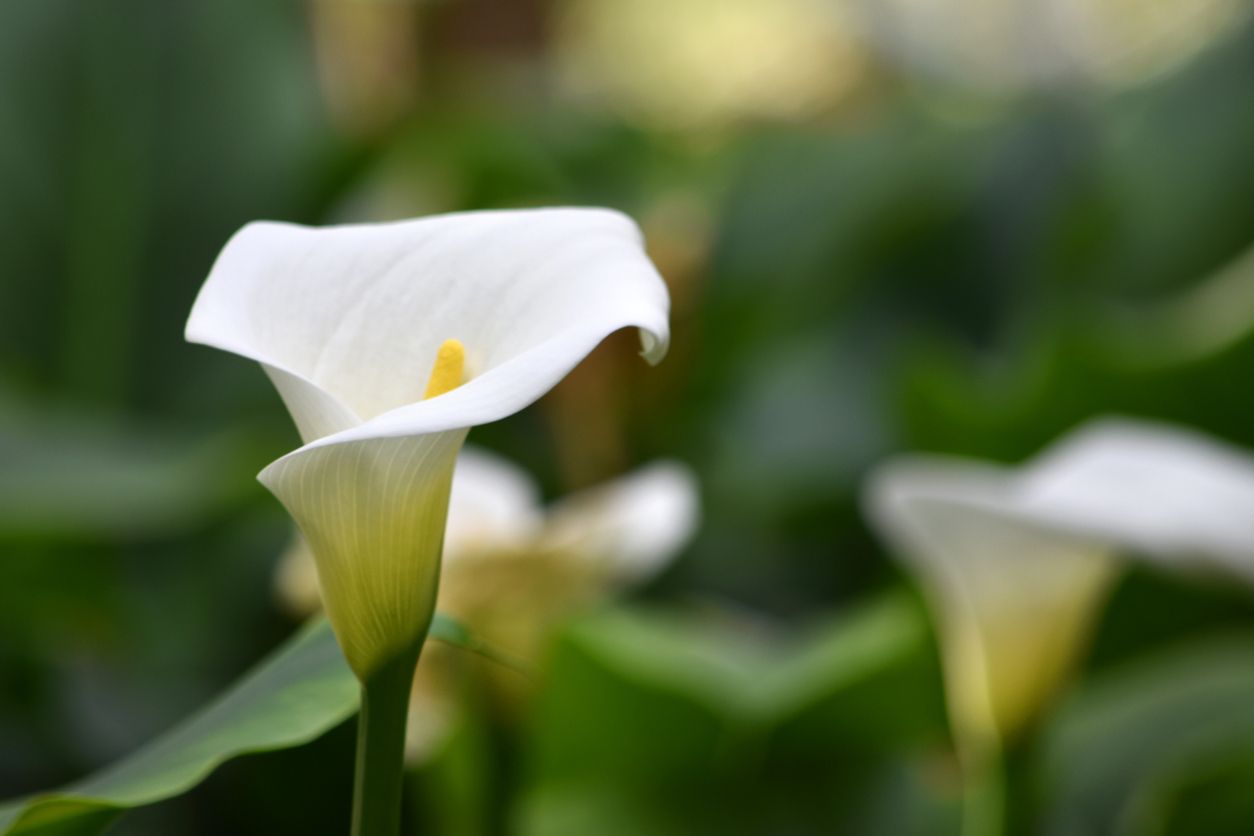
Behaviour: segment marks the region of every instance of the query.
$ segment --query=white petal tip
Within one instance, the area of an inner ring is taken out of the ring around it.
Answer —
[[[676,461],[659,461],[612,481],[567,498],[552,510],[549,532],[550,546],[605,559],[617,583],[639,583],[660,572],[686,547],[698,528],[701,515],[698,482],[690,468]]]
[[[641,346],[641,356],[652,366],[658,365],[665,357],[669,348],[669,340],[661,337],[649,330],[642,328],[639,331]]]

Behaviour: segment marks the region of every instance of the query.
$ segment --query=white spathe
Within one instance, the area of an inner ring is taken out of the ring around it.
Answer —
[[[1122,557],[1143,557],[1169,568],[1218,573],[1254,581],[1254,456],[1193,431],[1145,421],[1109,418],[1090,422],[1023,466],[1009,467],[940,456],[904,456],[878,467],[867,483],[866,508],[877,530],[918,575],[938,619],[952,719],[963,745],[982,752],[995,748],[1030,724],[1057,690],[1078,657]]]
[[[468,446],[459,455],[451,490],[438,608],[468,626],[475,635],[512,655],[535,664],[549,633],[560,622],[622,588],[645,581],[665,567],[688,544],[701,516],[697,482],[689,468],[674,461],[657,461],[611,481],[573,494],[545,509],[532,477],[509,461]],[[459,717],[458,654],[436,645],[425,652],[418,668],[412,700],[414,722],[409,724],[408,749],[411,761],[423,760],[447,738]],[[287,608],[300,616],[314,611],[320,606],[314,560],[298,538],[281,558],[276,588]],[[527,683],[515,674],[503,670],[491,679],[501,697],[513,696]]]
[[[402,222],[313,228],[273,222],[247,224],[223,249],[194,305],[186,338],[259,361],[284,399],[305,443],[263,470],[259,478],[291,512],[315,555],[326,609],[351,667],[363,678],[380,664],[421,640],[433,609],[452,467],[469,427],[507,417],[541,397],[612,331],[638,327],[646,360],[657,363],[669,342],[667,288],[646,256],[638,227],[620,213],[601,209],[537,209],[456,214]],[[421,400],[438,348],[451,338],[465,346],[465,382],[443,395]]]

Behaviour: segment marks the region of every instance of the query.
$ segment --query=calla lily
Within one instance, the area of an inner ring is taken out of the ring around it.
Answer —
[[[455,459],[470,427],[504,418],[540,398],[608,334],[623,327],[638,327],[646,360],[657,363],[668,345],[666,286],[644,254],[638,227],[619,213],[596,209],[546,209],[457,214],[403,222],[314,228],[271,222],[249,223],[225,245],[194,305],[186,338],[261,362],[288,407],[305,444],[266,467],[258,477],[289,510],[315,555],[326,610],[349,664],[362,680],[422,642],[434,607],[447,502]]]
[[[917,574],[937,615],[953,724],[960,743],[977,759],[995,751],[1033,721],[1057,691],[1079,655],[1122,558],[1143,557],[1173,569],[1219,573],[1254,581],[1254,457],[1189,430],[1140,421],[1104,419],[1083,427],[1025,465],[1015,468],[940,457],[910,456],[886,463],[869,480],[865,502],[872,523]]]
[[[644,581],[656,574],[686,545],[696,527],[699,512],[695,477],[677,462],[657,462],[605,484],[576,493],[545,509],[539,501],[539,490],[528,474],[502,458],[468,447],[461,454],[453,477],[439,595],[439,609],[467,625],[474,634],[523,661],[537,662],[548,636],[556,624],[617,590]],[[459,715],[453,651],[435,646],[423,654],[415,679],[407,746],[410,761],[422,761],[444,741]],[[299,537],[280,561],[277,587],[284,604],[297,615],[312,612],[320,605],[313,559]],[[512,701],[527,684],[525,679],[505,669],[493,670],[492,684],[498,696]]]

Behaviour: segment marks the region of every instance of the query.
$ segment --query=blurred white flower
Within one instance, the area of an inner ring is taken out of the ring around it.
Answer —
[[[1139,421],[1106,418],[1083,427],[1025,465],[1014,468],[934,456],[908,456],[886,463],[871,476],[866,490],[866,511],[880,533],[918,576],[937,618],[953,724],[960,743],[976,758],[993,752],[1035,720],[1062,684],[1083,649],[1105,593],[1117,575],[1120,557],[1143,557],[1172,569],[1223,574],[1254,582],[1254,456],[1188,430]]]
[[[603,102],[630,118],[655,127],[679,130],[717,130],[742,119],[805,119],[834,105],[861,80],[865,58],[854,16],[844,0],[653,0],[566,0],[560,4],[555,48],[560,76],[570,90],[590,101]]]
[[[533,663],[542,655],[545,638],[561,621],[619,589],[647,580],[661,570],[688,543],[698,523],[699,503],[695,478],[687,468],[675,462],[658,462],[606,484],[571,495],[546,510],[540,505],[538,488],[526,473],[499,457],[468,447],[459,458],[453,479],[438,608],[467,625],[474,634],[506,652]],[[424,651],[415,680],[407,743],[410,760],[421,760],[435,750],[451,730],[460,709],[456,651],[434,645]],[[317,576],[311,555],[298,536],[280,561],[276,587],[285,606],[297,615],[311,613],[319,607]],[[501,668],[492,673],[498,696],[514,698],[527,686],[524,678]]]
[[[417,650],[433,614],[450,481],[457,453],[470,427],[509,416],[544,395],[610,332],[633,325],[639,329],[646,360],[659,362],[668,347],[667,289],[643,251],[639,229],[626,217],[604,209],[551,209],[457,214],[404,222],[315,228],[268,222],[250,223],[228,242],[194,304],[186,338],[259,361],[283,397],[305,444],[268,466],[258,477],[286,506],[312,548],[328,615],[351,667],[363,680],[385,663]]]
[[[1247,0],[952,0],[943,4],[929,0],[878,0],[867,6],[874,23],[875,40],[882,50],[921,72],[973,87],[994,90],[1009,90],[1083,80],[1119,86],[1143,82],[1182,63],[1224,32],[1238,24],[1251,8]]]

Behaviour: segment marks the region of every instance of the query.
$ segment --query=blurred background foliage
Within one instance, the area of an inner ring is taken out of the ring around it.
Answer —
[[[514,724],[478,711],[439,758],[413,775],[413,832],[459,834],[956,833],[960,793],[927,615],[860,517],[856,491],[868,465],[896,450],[933,450],[1017,461],[1086,417],[1113,411],[1172,420],[1254,448],[1254,25],[1247,2],[807,0],[311,0],[307,2],[9,0],[0,14],[0,797],[51,787],[121,755],[186,713],[296,628],[275,605],[271,574],[290,530],[282,511],[252,476],[297,440],[265,377],[246,362],[182,343],[184,318],[217,250],[236,228],[255,217],[322,223],[518,205],[605,204],[639,219],[674,299],[672,356],[654,371],[635,360],[631,335],[615,335],[539,406],[472,437],[530,468],[553,497],[665,454],[689,462],[702,478],[704,525],[685,557],[634,601],[575,621],[555,641],[534,702]],[[1135,572],[1115,591],[1080,682],[1025,759],[1042,833],[1249,833],[1254,762],[1254,601],[1246,591]],[[347,820],[352,734],[350,723],[304,748],[229,763],[190,796],[130,815],[113,833],[338,832]]]

